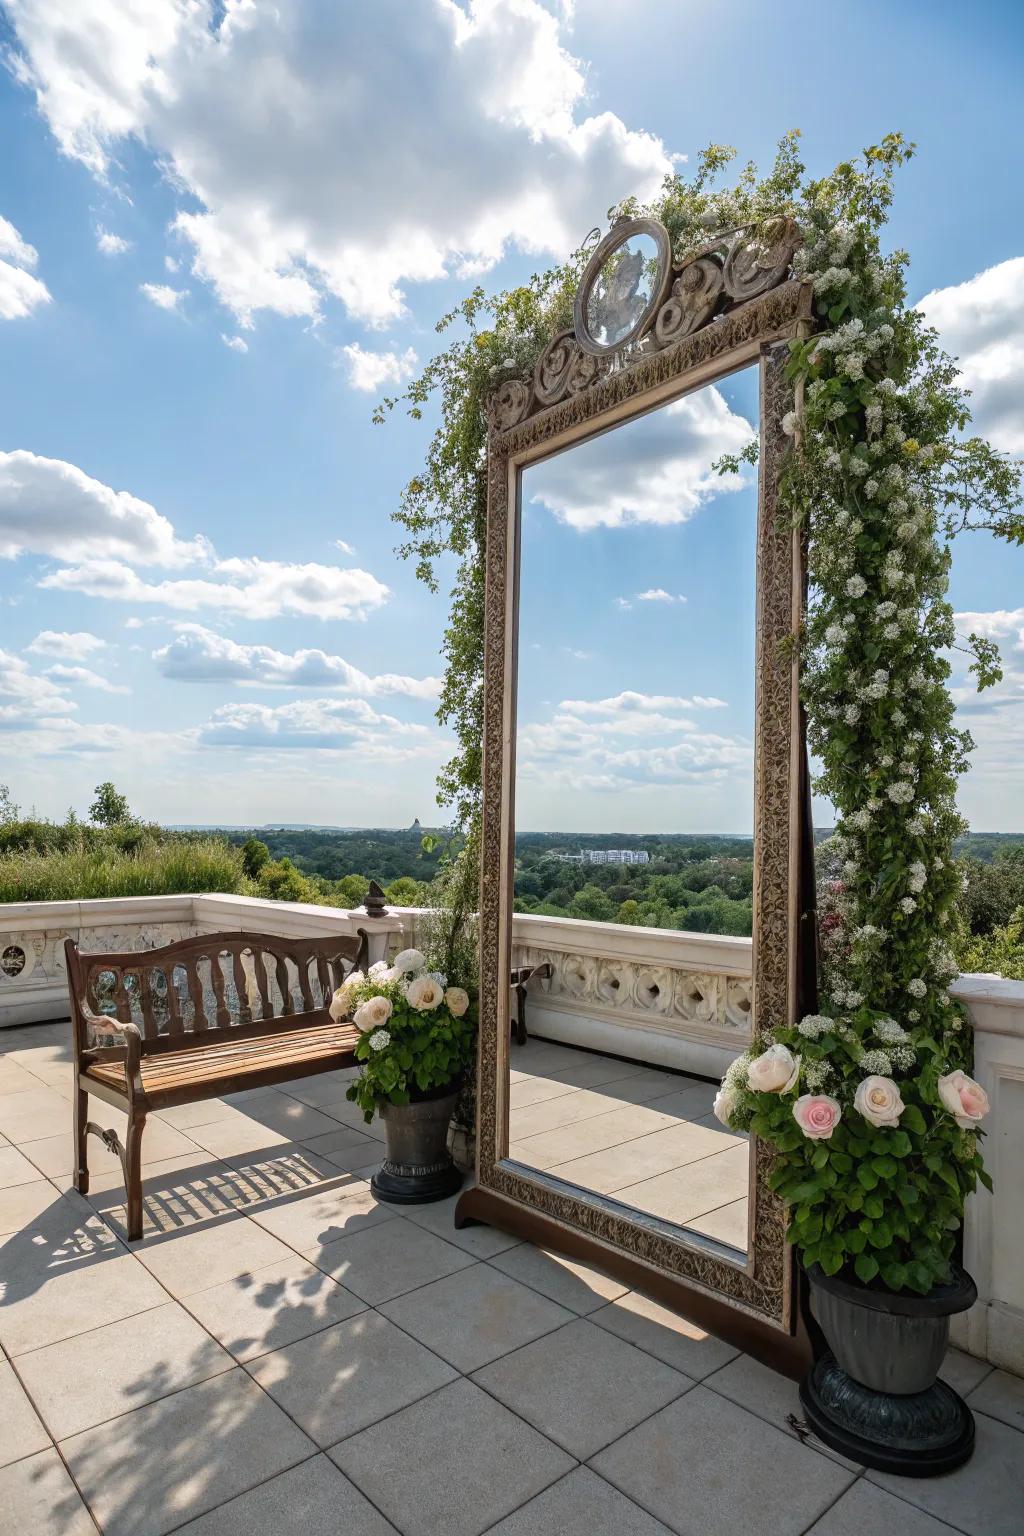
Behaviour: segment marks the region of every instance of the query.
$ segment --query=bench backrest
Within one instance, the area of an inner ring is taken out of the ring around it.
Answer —
[[[365,962],[366,935],[287,939],[272,935],[238,932],[199,935],[149,950],[109,953],[83,953],[71,938],[65,941],[68,981],[78,1051],[103,1043],[101,1035],[116,1035],[118,1023],[134,1022],[142,1034],[144,1052],[191,1048],[199,1037],[227,1031],[257,1034],[326,1020],[332,994],[356,964]],[[98,1016],[110,1021],[109,1032],[95,1022]]]

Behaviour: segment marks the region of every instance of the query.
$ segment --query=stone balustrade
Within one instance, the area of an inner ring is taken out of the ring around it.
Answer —
[[[151,949],[195,934],[251,930],[291,937],[354,933],[361,928],[370,934],[371,960],[383,957],[390,939],[402,933],[401,917],[371,919],[363,912],[296,903],[284,903],[227,894],[200,894],[31,903],[0,904],[0,1027],[69,1017],[63,945],[69,935],[87,952]]]

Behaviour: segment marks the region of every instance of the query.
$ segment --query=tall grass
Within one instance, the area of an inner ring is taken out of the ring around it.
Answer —
[[[240,851],[218,839],[144,840],[130,852],[112,842],[100,847],[90,846],[84,838],[62,848],[39,849],[31,847],[0,852],[0,902],[78,900],[127,896],[211,892],[246,892],[252,889],[242,870]]]

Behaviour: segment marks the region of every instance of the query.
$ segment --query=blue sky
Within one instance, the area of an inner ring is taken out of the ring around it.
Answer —
[[[46,814],[85,809],[98,778],[114,777],[140,813],[157,819],[402,824],[435,816],[433,777],[450,744],[432,718],[445,607],[395,557],[391,510],[422,455],[433,421],[371,426],[371,406],[435,346],[434,320],[476,280],[503,287],[565,253],[627,191],[653,191],[671,160],[719,140],[766,165],[783,130],[802,127],[807,165],[818,172],[894,127],[918,141],[919,155],[901,174],[890,239],[912,251],[911,283],[975,386],[979,425],[1009,452],[1024,450],[1024,217],[1019,200],[1023,19],[1011,4],[866,4],[843,10],[794,2],[779,19],[756,3],[672,3],[518,0],[383,0],[371,7],[306,0],[208,6],[204,0],[96,0],[71,9],[36,0],[0,0],[0,429],[0,778]],[[648,749],[715,737],[749,737],[749,617],[743,532],[750,492],[726,490],[683,521],[594,526],[585,465],[547,469],[549,498],[527,504],[526,555],[538,600],[524,609],[524,688],[539,766],[567,716],[571,742],[602,742],[591,786],[548,783],[543,803],[521,789],[521,825],[747,829],[750,779],[740,760],[688,761],[686,782],[631,745],[610,765],[613,716],[662,716],[666,733],[642,735]],[[1024,557],[975,534],[954,550],[953,602],[1005,648],[1008,680],[980,708],[955,681],[979,749],[961,801],[975,828],[1024,830]],[[722,389],[721,437],[750,410],[740,380]],[[607,702],[632,692],[647,702],[613,709]],[[686,603],[639,597],[657,588]]]

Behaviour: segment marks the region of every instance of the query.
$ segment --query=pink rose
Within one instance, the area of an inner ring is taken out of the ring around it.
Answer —
[[[990,1106],[987,1093],[980,1084],[958,1069],[939,1078],[937,1085],[939,1096],[943,1105],[954,1117],[958,1125],[964,1129],[973,1129],[988,1113]]]
[[[817,1140],[830,1138],[839,1122],[842,1112],[841,1106],[837,1100],[827,1095],[805,1094],[798,1098],[793,1105],[793,1115],[802,1132],[807,1138]]]

